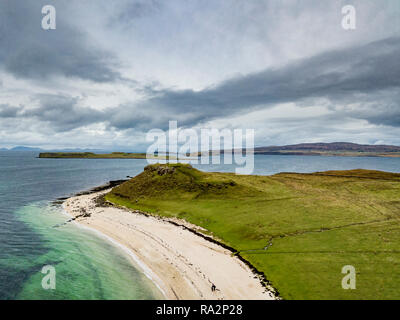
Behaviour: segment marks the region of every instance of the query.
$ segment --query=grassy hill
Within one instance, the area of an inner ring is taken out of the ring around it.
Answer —
[[[310,174],[283,173],[272,176],[246,176],[227,173],[206,173],[197,170],[188,165],[148,165],[143,173],[115,188],[105,198],[117,204],[163,216],[181,218],[203,227],[226,244],[234,248],[247,260],[264,273],[284,299],[400,299],[400,174],[364,170],[334,171]],[[353,265],[357,272],[357,290],[344,290],[341,286],[343,265]]]

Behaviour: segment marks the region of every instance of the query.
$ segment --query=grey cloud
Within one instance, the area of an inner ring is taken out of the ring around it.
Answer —
[[[75,97],[71,97],[52,95],[42,95],[37,97],[39,101],[40,105],[39,107],[26,109],[18,116],[22,118],[32,118],[44,122],[49,123],[51,127],[58,131],[66,131],[99,122],[105,121],[106,115],[102,112],[86,107],[82,107],[78,105],[79,100]]]
[[[366,117],[364,119],[373,124],[390,126],[395,127],[400,127],[400,112],[397,110],[392,113],[380,114],[376,114],[372,116]]]
[[[178,120],[180,126],[192,126],[206,121],[270,107],[280,103],[291,102],[301,105],[313,104],[321,98],[327,99],[333,106],[333,117],[337,119],[344,118],[364,119],[372,123],[394,126],[399,126],[399,107],[400,65],[397,61],[400,54],[400,38],[390,38],[356,48],[351,48],[329,52],[289,64],[282,68],[272,69],[232,79],[201,91],[147,90],[151,97],[139,103],[126,104],[100,111],[85,107],[79,106],[78,99],[64,96],[39,96],[40,107],[15,113],[16,116],[34,118],[48,123],[57,130],[67,130],[101,122],[105,123],[114,128],[125,130],[132,128],[143,131],[158,127],[165,129],[168,125],[168,120]],[[345,106],[358,103],[357,110],[346,109],[341,111],[336,106]],[[8,110],[11,116],[14,110]]]
[[[155,0],[133,0],[135,1],[130,1],[123,5],[117,19],[114,18],[110,19],[111,23],[128,23],[134,19],[149,15],[152,13],[159,11],[162,5],[161,1]]]
[[[0,20],[3,26],[0,30],[0,67],[17,77],[33,79],[45,79],[55,75],[57,76],[74,77],[97,82],[103,82],[112,81],[119,78],[119,74],[115,69],[117,63],[111,54],[103,50],[96,48],[84,32],[75,28],[67,22],[69,17],[64,17],[60,1],[54,1],[50,3],[61,9],[57,11],[57,29],[45,31],[41,27],[42,16],[41,11],[42,6],[49,4],[49,1],[41,0],[37,1],[3,0],[0,3]]]
[[[280,103],[293,102],[300,103],[307,99],[324,98],[344,104],[357,102],[358,95],[365,95],[368,103],[376,102],[373,93],[400,87],[400,65],[398,61],[400,54],[400,38],[389,38],[355,48],[350,48],[324,53],[302,60],[291,63],[281,68],[268,70],[232,79],[201,91],[186,90],[182,91],[165,90],[153,91],[153,97],[134,106],[124,106],[121,111],[116,110],[116,115],[110,119],[111,126],[123,129],[132,126],[145,123],[165,128],[169,119],[179,120],[181,125],[191,126],[209,120],[273,106]],[[398,108],[398,100],[390,102]],[[136,110],[140,110],[139,117]],[[392,98],[388,95],[386,99]]]
[[[76,135],[78,144],[84,137],[94,143],[104,143],[103,138],[97,140],[83,127],[100,123],[104,124],[112,144],[118,130],[118,144],[122,136],[134,144],[133,132],[144,132],[152,128],[168,128],[168,120],[178,120],[179,125],[190,127],[214,120],[220,126],[252,125],[253,116],[257,126],[265,129],[273,144],[280,139],[287,142],[302,138],[306,140],[318,135],[324,139],[329,136],[351,138],[359,134],[369,136],[371,127],[393,141],[399,141],[396,134],[400,128],[400,63],[400,40],[389,35],[400,35],[394,23],[398,21],[398,11],[392,6],[371,1],[353,1],[359,11],[357,32],[343,32],[340,27],[340,2],[328,5],[316,0],[303,2],[239,1],[233,5],[226,2],[189,1],[123,0],[116,3],[104,0],[1,0],[0,5],[0,72],[3,76],[0,83],[0,134],[12,136],[42,137],[60,144],[59,137]],[[118,82],[118,86],[104,85],[105,93],[115,96],[101,101],[102,111],[81,101],[99,101],[98,91],[103,87],[89,82],[82,86],[67,79],[51,82],[53,77],[67,77],[99,82]],[[41,7],[49,3],[57,8],[57,31],[45,31],[41,29]],[[198,87],[212,82],[216,83],[202,90],[174,90],[173,86]],[[296,106],[283,106],[282,110],[262,111],[290,101]],[[117,70],[124,70],[125,77],[135,76],[146,83],[139,83],[121,76]],[[223,82],[219,80],[236,72],[243,72],[242,76],[233,77]],[[300,115],[308,106],[317,108],[308,112],[309,118]],[[388,38],[359,47],[367,39],[382,39]],[[141,101],[126,103],[129,98],[145,97]],[[243,115],[256,110],[261,111],[242,119]],[[309,57],[298,61],[288,60],[294,57]],[[320,53],[335,46],[342,49]],[[289,116],[285,110],[299,110]],[[15,81],[13,77],[35,81]],[[274,62],[276,67],[262,70]],[[94,44],[89,34],[99,41]],[[114,105],[120,106],[106,108],[107,103]],[[366,125],[361,119],[377,126]],[[269,125],[275,128],[272,134]],[[39,95],[44,92],[54,94]]]
[[[367,120],[369,123],[377,125],[383,125],[395,127],[400,127],[400,91],[396,90],[386,90],[378,94],[374,95],[374,99],[368,99],[374,101],[367,101],[368,97],[359,97],[359,105],[356,109],[352,108],[346,108],[343,110],[336,110],[335,114],[340,117],[343,116],[351,117],[357,119]]]
[[[13,118],[17,117],[18,113],[20,112],[22,108],[21,107],[17,107],[11,106],[7,104],[0,104],[0,118]]]

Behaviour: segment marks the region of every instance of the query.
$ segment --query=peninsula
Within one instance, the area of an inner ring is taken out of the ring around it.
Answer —
[[[331,171],[308,174],[282,173],[271,176],[250,176],[227,173],[206,173],[184,164],[148,165],[141,174],[109,190],[67,199],[65,209],[76,217],[76,221],[98,230],[126,246],[150,268],[169,299],[269,299],[279,297],[287,299],[400,299],[400,278],[396,267],[400,264],[400,204],[399,200],[400,174],[367,170]],[[353,265],[357,272],[357,290],[343,290],[341,283],[343,277],[342,266]],[[221,291],[212,292],[209,287],[213,284]]]

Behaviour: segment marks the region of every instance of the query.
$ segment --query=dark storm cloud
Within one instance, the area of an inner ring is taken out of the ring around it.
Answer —
[[[127,128],[130,122],[134,124],[145,121],[167,125],[168,118],[180,120],[182,125],[193,125],[216,118],[234,115],[260,108],[270,107],[280,103],[293,102],[300,102],[305,99],[326,98],[332,101],[338,101],[344,104],[357,102],[357,95],[366,95],[373,100],[365,102],[372,103],[374,98],[373,93],[381,91],[400,87],[400,38],[390,38],[355,48],[350,48],[324,53],[275,69],[271,69],[232,79],[210,88],[199,91],[188,90],[182,91],[163,90],[155,92],[156,96],[144,102],[140,106],[141,113],[138,119],[133,110],[126,106],[121,112],[125,115],[121,118],[117,115],[111,118],[111,125],[120,128]],[[396,111],[399,107],[397,99],[390,102]]]
[[[74,18],[63,15],[62,7],[57,12],[57,29],[44,31],[41,27],[42,14],[40,9],[46,4],[62,4],[58,1],[40,1],[1,0],[0,5],[0,67],[19,78],[38,79],[44,79],[55,75],[59,76],[72,77],[99,82],[108,82],[119,78],[119,73],[114,70],[116,63],[112,55],[100,49],[95,48],[88,38],[83,32],[69,24],[68,19]]]

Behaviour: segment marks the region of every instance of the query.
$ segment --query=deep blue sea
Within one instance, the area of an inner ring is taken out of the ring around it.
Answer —
[[[123,179],[140,173],[147,164],[146,160],[124,159],[37,159],[38,152],[5,152],[0,152],[0,299],[156,299],[161,298],[160,292],[138,267],[134,267],[126,253],[105,239],[95,233],[71,223],[60,227],[54,227],[68,219],[60,206],[54,205],[53,201],[105,183],[111,180]],[[329,170],[340,170],[361,168],[396,172],[400,172],[400,158],[365,158],[301,156],[277,156],[261,155],[255,157],[255,165],[254,174],[266,175],[282,172],[311,172]],[[44,265],[54,266],[56,271],[56,290],[46,290],[42,288],[42,280],[44,276],[41,272]],[[199,165],[195,167],[208,171],[234,171],[234,165]]]

